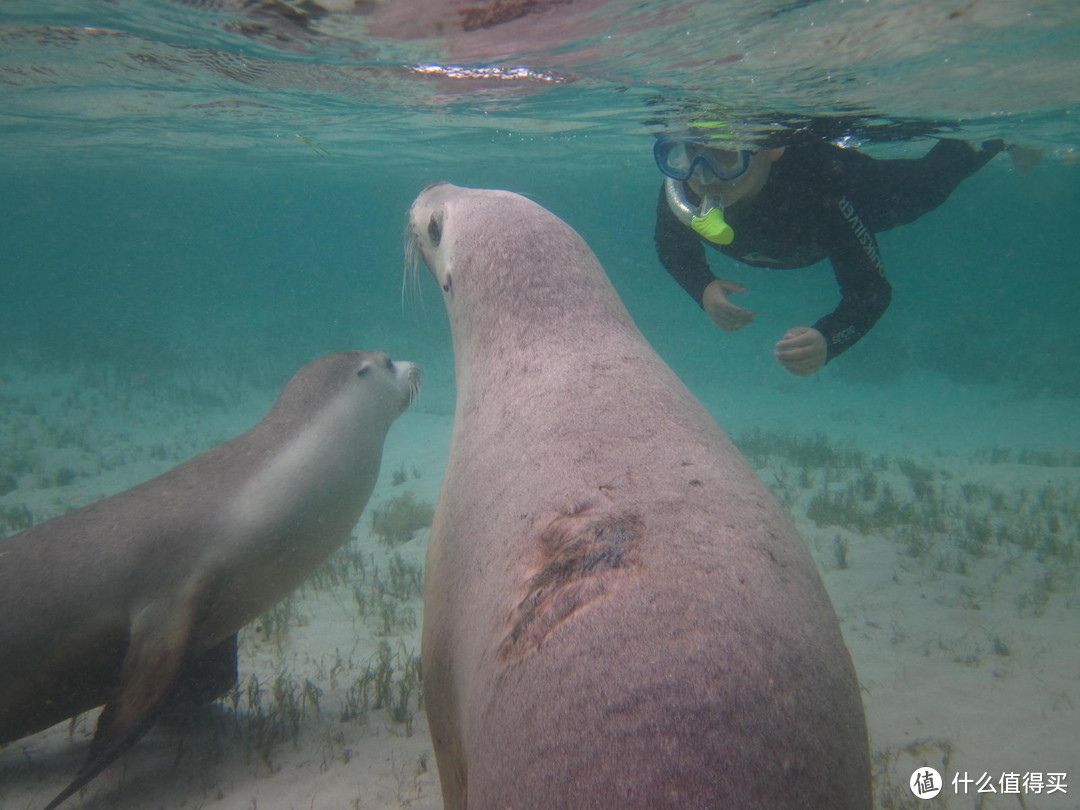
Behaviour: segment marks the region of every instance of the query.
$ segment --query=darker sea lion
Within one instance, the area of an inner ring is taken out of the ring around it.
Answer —
[[[420,386],[419,371],[411,362],[393,362],[382,352],[338,352],[310,363],[297,372],[265,418],[247,432],[143,484],[16,534],[0,545],[0,743],[10,742],[104,703],[87,762],[69,786],[47,806],[52,809],[94,777],[151,728],[160,711],[178,698],[176,685],[196,683],[208,668],[228,685],[236,631],[290,593],[348,538],[376,483],[385,436],[393,420],[405,410]],[[194,700],[215,697],[212,686],[196,685]]]
[[[423,640],[424,693],[446,808],[541,810],[560,808],[867,810],[871,805],[869,751],[858,680],[815,564],[788,518],[724,433],[640,334],[592,252],[573,230],[549,212],[519,195],[438,184],[423,191],[409,211],[413,244],[441,286],[452,327],[458,396],[450,457],[428,549]]]

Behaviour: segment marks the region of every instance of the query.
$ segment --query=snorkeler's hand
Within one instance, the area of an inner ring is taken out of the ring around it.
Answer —
[[[713,322],[724,331],[737,331],[749,325],[752,321],[756,313],[741,308],[731,303],[726,296],[730,294],[739,294],[747,292],[747,287],[737,282],[723,279],[716,279],[708,284],[703,293],[702,300],[703,308]]]
[[[827,349],[824,336],[814,328],[806,327],[796,327],[787,331],[781,340],[776,344],[774,352],[778,362],[790,372],[798,376],[810,376],[823,368],[827,360]]]

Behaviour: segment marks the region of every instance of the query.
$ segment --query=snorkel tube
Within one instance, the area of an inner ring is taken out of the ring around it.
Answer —
[[[664,190],[669,207],[678,219],[708,241],[720,245],[730,245],[734,238],[734,230],[725,222],[720,204],[713,197],[704,197],[700,206],[695,209],[687,199],[683,182],[667,177],[664,182]]]

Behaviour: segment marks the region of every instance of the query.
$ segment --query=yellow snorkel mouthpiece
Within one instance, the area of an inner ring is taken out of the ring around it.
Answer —
[[[666,177],[664,183],[665,196],[672,212],[682,223],[690,227],[693,231],[712,243],[719,245],[731,245],[735,235],[733,229],[724,219],[722,208],[714,198],[706,197],[700,206],[692,205],[687,199],[684,184],[670,177]]]
[[[690,227],[701,236],[714,244],[725,245],[731,244],[734,238],[734,230],[728,225],[724,219],[722,211],[719,207],[713,207],[703,215],[691,217]]]

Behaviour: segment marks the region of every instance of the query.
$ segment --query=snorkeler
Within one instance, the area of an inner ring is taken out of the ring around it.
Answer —
[[[659,137],[653,156],[665,178],[657,209],[655,240],[659,261],[722,330],[735,332],[749,325],[756,314],[732,303],[727,296],[748,291],[743,284],[714,276],[705,257],[705,243],[748,265],[767,268],[800,268],[830,258],[842,298],[835,310],[809,326],[793,326],[774,347],[777,361],[794,375],[811,376],[863,337],[881,317],[890,303],[891,293],[875,234],[913,221],[942,204],[962,181],[972,175],[1007,146],[1000,140],[986,141],[979,150],[964,141],[943,140],[918,159],[879,159],[799,133],[782,146],[754,151],[713,146],[705,139]]]

